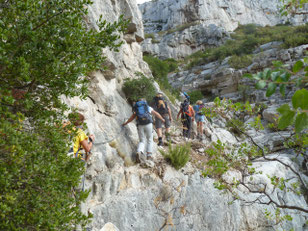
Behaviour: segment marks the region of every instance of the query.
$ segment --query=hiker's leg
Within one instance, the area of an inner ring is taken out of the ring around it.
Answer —
[[[165,134],[167,141],[170,141],[170,132],[169,134],[171,124],[170,119],[168,114],[167,113],[164,117],[165,121]]]
[[[138,125],[138,129],[139,141],[140,139],[138,146],[137,152],[139,152],[140,154],[140,152],[144,153],[144,149],[146,141],[145,131],[144,133],[145,127],[147,125]]]
[[[187,138],[190,138],[191,132],[192,121],[191,117],[188,117],[187,120]]]
[[[146,139],[147,147],[146,149],[147,153],[152,153],[153,147],[153,126],[151,122],[150,124],[146,125],[145,124],[145,128],[144,130]]]
[[[155,125],[158,137],[158,145],[163,145],[162,138],[162,121],[160,119],[156,118],[155,121]]]
[[[185,118],[183,125],[183,136],[188,138],[188,118]]]

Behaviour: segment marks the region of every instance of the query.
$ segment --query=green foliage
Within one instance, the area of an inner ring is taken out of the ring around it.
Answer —
[[[1,80],[0,91],[0,169],[1,173],[0,180],[0,230],[72,230],[78,223],[84,227],[89,217],[82,214],[80,210],[80,203],[86,199],[88,192],[73,192],[78,185],[84,170],[84,163],[67,156],[70,143],[68,130],[72,131],[72,127],[63,128],[64,113],[68,108],[60,99],[61,95],[69,97],[75,96],[86,97],[88,79],[83,76],[101,67],[105,59],[102,55],[102,48],[108,47],[112,50],[117,50],[121,43],[117,40],[126,28],[126,23],[122,18],[117,22],[111,24],[100,19],[97,23],[99,31],[89,28],[83,19],[87,17],[87,5],[92,2],[85,0],[61,0],[45,1],[34,0],[30,1],[2,1],[0,8],[0,76]]]
[[[197,100],[200,100],[204,98],[204,97],[201,91],[197,90],[193,91],[188,92],[188,94],[190,97],[190,102],[191,104],[195,104]]]
[[[145,34],[145,39],[151,38],[152,40],[155,39],[155,35],[152,33],[148,33],[150,34]]]
[[[149,102],[152,100],[156,93],[156,90],[154,86],[154,80],[146,77],[141,73],[136,73],[137,77],[136,79],[128,79],[128,78],[123,81],[125,81],[122,89],[125,94],[127,99],[132,103],[137,101],[142,98],[144,98]]]
[[[268,97],[274,94],[277,88],[279,88],[280,92],[283,96],[285,95],[286,85],[288,84],[300,86],[308,81],[307,76],[298,77],[294,80],[290,80],[291,76],[302,71],[307,71],[306,65],[308,64],[308,58],[303,61],[299,60],[294,65],[291,72],[288,70],[284,69],[282,62],[274,62],[274,70],[266,69],[262,72],[255,74],[246,74],[245,77],[252,79],[257,80],[256,89],[264,89],[267,85],[266,96]],[[307,128],[308,124],[308,91],[304,88],[296,91],[292,98],[292,103],[293,109],[287,104],[282,105],[277,111],[282,115],[279,119],[278,128],[282,130],[295,123],[295,128],[296,134]]]
[[[303,25],[299,26],[293,26],[283,25],[270,27],[268,26],[264,27],[258,26],[254,24],[249,24],[245,25],[240,25],[235,31],[232,35],[232,39],[227,41],[224,45],[217,47],[208,49],[203,52],[198,51],[185,59],[190,62],[186,67],[188,70],[194,66],[218,60],[222,60],[229,56],[233,56],[229,63],[232,67],[237,68],[242,68],[248,66],[251,61],[250,55],[258,46],[274,41],[282,41],[283,43],[281,46],[284,48],[294,47],[308,43],[308,24]]]
[[[170,144],[169,143],[168,152],[162,151],[164,150],[159,150],[166,160],[171,162],[172,166],[177,170],[178,170],[185,166],[188,161],[189,161],[190,157],[191,148],[190,144],[182,145],[177,145],[174,147]]]
[[[166,34],[170,34],[175,32],[182,31],[192,26],[198,25],[200,23],[198,22],[191,22],[189,23],[183,24],[176,27],[167,31],[166,30]]]
[[[232,55],[228,61],[229,65],[234,68],[237,69],[239,69],[247,67],[251,64],[252,64],[252,56],[250,55],[245,55],[241,56],[233,55],[233,57]]]
[[[227,121],[226,126],[229,130],[230,131],[234,133],[239,136],[240,135],[246,130],[246,126],[244,122],[240,120],[235,118],[231,118],[231,119]]]
[[[158,83],[159,84],[161,89],[165,92],[166,95],[172,95],[171,99],[174,99],[179,97],[179,91],[176,89],[172,88],[168,81],[167,74],[176,70],[177,70],[178,66],[177,61],[173,59],[171,59],[161,60],[157,58],[150,55],[145,55],[143,58],[148,64],[152,72],[154,78]]]

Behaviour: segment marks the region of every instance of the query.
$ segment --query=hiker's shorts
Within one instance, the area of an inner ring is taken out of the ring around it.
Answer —
[[[198,122],[205,122],[205,115],[200,115],[196,114],[195,117],[195,121]]]
[[[165,128],[169,128],[171,124],[170,122],[169,115],[167,114],[161,116],[165,119]],[[155,119],[155,125],[156,129],[158,128],[162,128],[163,124],[163,123],[160,119],[156,118]]]

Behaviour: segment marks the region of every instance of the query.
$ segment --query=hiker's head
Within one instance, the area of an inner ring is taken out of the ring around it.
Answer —
[[[163,97],[163,94],[160,92],[159,91],[156,95],[156,97],[161,97],[159,98]]]
[[[146,103],[146,99],[144,98],[140,98],[136,101],[138,102],[141,101],[145,101]]]
[[[202,103],[201,99],[200,101],[199,99],[196,103],[197,105],[201,105]]]
[[[78,126],[82,125],[85,119],[85,118],[81,113],[75,112],[74,113],[70,113],[69,116],[69,118],[72,124],[76,125],[74,126]]]

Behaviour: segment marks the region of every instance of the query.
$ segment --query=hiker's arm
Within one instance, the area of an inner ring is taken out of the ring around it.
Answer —
[[[178,120],[180,113],[181,115],[181,111],[180,109],[177,115],[177,120]]]
[[[158,118],[164,122],[165,122],[164,118],[157,112],[154,110],[153,109],[151,113]]]
[[[135,119],[136,115],[135,113],[133,114],[132,115],[126,122],[121,125],[125,126],[126,125]]]
[[[170,122],[172,122],[172,119],[170,107],[168,107],[168,111]]]
[[[193,108],[191,106],[192,117],[192,121],[196,120],[195,119],[195,112]]]
[[[93,145],[93,142],[89,142],[89,144],[87,139],[84,139],[84,140],[80,142],[83,148],[86,152],[90,152]]]

